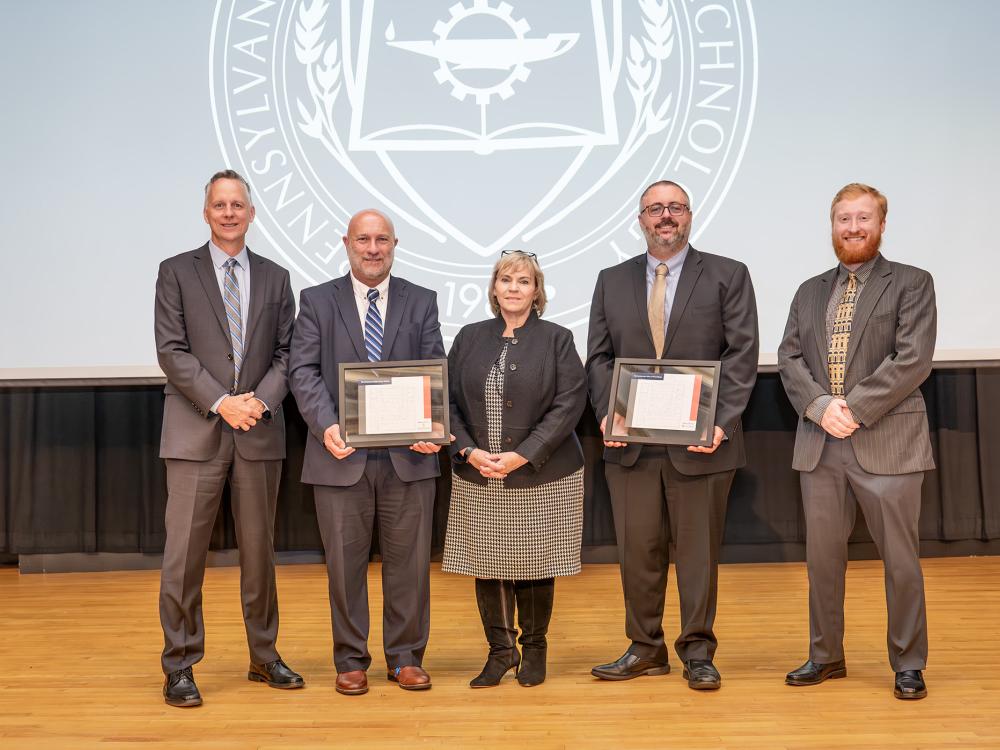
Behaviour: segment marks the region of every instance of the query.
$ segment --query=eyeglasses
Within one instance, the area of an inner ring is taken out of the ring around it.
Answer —
[[[503,250],[501,253],[501,257],[512,255],[518,255],[530,258],[537,258],[537,255],[534,253],[521,250]]]
[[[660,217],[666,210],[671,216],[680,216],[691,209],[687,204],[672,202],[666,205],[659,203],[650,204],[640,211],[640,215],[646,211],[650,216],[654,218]]]

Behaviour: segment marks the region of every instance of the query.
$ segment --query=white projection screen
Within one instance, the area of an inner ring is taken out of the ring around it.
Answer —
[[[257,213],[247,244],[291,270],[295,292],[346,272],[342,235],[349,215],[365,207],[379,207],[395,220],[399,241],[393,273],[437,291],[446,344],[462,325],[487,316],[485,285],[501,249],[535,251],[546,273],[551,319],[572,329],[583,353],[593,284],[599,270],[645,250],[635,218],[641,188],[663,177],[681,182],[693,196],[693,246],[743,260],[750,268],[758,299],[762,365],[774,363],[790,300],[800,281],[835,265],[829,237],[829,203],[837,189],[852,180],[874,184],[890,199],[883,254],[932,271],[939,311],[938,362],[1000,361],[1000,294],[994,221],[1000,196],[1000,67],[994,59],[1000,4],[989,0],[838,0],[420,0],[175,0],[165,3],[119,0],[0,2],[4,104],[0,125],[4,197],[0,205],[4,267],[0,308],[0,381],[158,377],[152,323],[155,276],[160,260],[204,244],[203,186],[213,171],[232,166],[251,181]]]

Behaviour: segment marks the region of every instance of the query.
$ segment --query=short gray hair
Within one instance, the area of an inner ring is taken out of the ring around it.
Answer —
[[[226,169],[217,172],[213,175],[205,186],[205,193],[206,201],[212,185],[219,180],[224,179],[229,179],[237,181],[242,184],[245,190],[249,204],[252,206],[253,202],[250,185],[243,176],[234,170],[230,169]]]

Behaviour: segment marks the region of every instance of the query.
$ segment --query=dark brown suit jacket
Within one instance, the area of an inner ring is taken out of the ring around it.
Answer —
[[[739,468],[746,463],[741,418],[755,383],[758,363],[758,330],[755,297],[747,267],[738,261],[690,248],[682,268],[668,322],[663,359],[722,360],[715,424],[724,430],[728,438],[713,454],[690,453],[684,446],[669,446],[668,453],[675,468],[685,475],[701,475]],[[591,402],[598,420],[607,415],[614,358],[654,358],[655,352],[647,316],[646,253],[600,272],[592,301],[586,365]],[[632,467],[639,457],[641,445],[632,444],[624,448],[605,448],[604,457],[609,462]]]
[[[294,302],[287,270],[271,261],[248,251],[250,262],[250,306],[244,339],[244,359],[237,388],[232,387],[234,367],[231,340],[222,296],[207,243],[199,248],[162,261],[156,284],[154,323],[158,362],[167,378],[160,450],[160,457],[201,461],[214,457],[219,448],[221,429],[229,429],[220,416],[209,411],[222,393],[253,391],[269,408],[271,416],[247,431],[234,430],[237,451],[248,460],[279,460],[285,458],[285,431],[281,404],[288,390],[286,374],[294,315]]]

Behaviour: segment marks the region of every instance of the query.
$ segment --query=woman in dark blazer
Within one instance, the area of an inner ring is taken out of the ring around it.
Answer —
[[[552,609],[555,576],[579,573],[583,507],[583,454],[574,431],[586,401],[586,375],[569,330],[540,318],[545,308],[544,276],[533,253],[505,251],[493,270],[488,295],[495,318],[463,327],[455,338],[449,354],[450,418],[454,435],[452,492],[442,569],[446,571],[475,576],[477,601],[490,651],[482,672],[470,682],[472,687],[493,687],[513,668],[522,687],[544,682],[546,667],[546,634]],[[523,654],[518,652],[514,622],[515,602]]]

